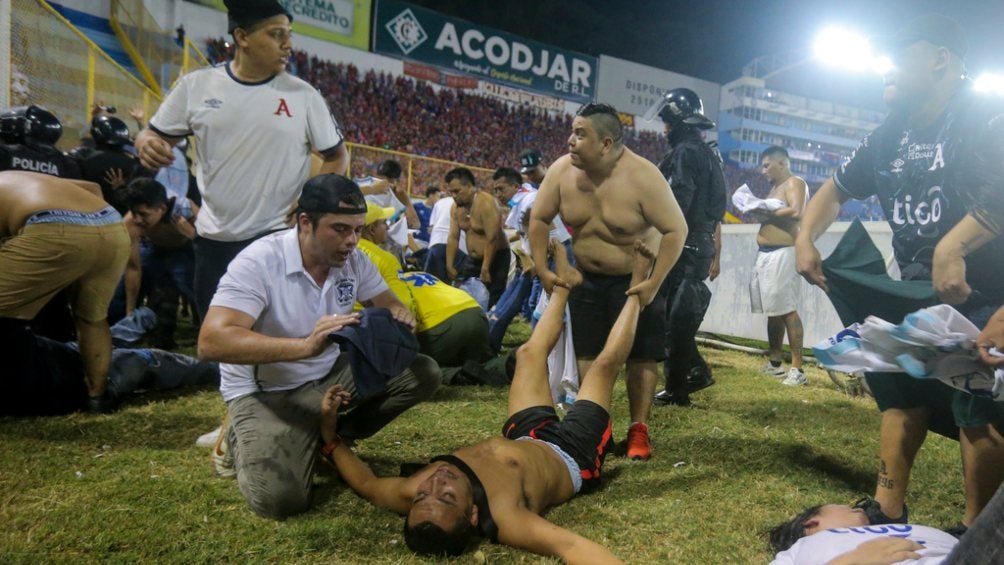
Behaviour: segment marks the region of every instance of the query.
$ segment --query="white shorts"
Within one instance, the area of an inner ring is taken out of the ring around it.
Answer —
[[[800,300],[802,282],[795,268],[795,247],[790,246],[768,251],[758,251],[753,275],[750,285],[751,308],[753,313],[762,313],[768,316],[781,316],[797,310]]]

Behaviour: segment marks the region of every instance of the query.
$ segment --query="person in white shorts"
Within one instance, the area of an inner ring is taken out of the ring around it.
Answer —
[[[802,282],[795,268],[794,240],[798,233],[800,218],[809,198],[808,187],[804,180],[792,174],[789,167],[789,154],[782,146],[770,146],[761,155],[762,171],[773,186],[767,198],[781,200],[785,205],[777,210],[760,212],[762,223],[756,239],[759,247],[750,288],[752,312],[766,314],[768,318],[769,359],[761,371],[774,376],[785,377],[783,383],[787,385],[802,385],[807,382],[802,366],[803,325],[798,312]],[[790,370],[786,373],[782,365],[782,345],[787,332],[792,361]]]

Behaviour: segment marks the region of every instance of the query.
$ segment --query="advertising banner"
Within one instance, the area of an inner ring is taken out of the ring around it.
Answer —
[[[565,106],[563,101],[558,98],[533,93],[496,83],[485,81],[480,81],[479,91],[484,94],[520,105],[525,104],[548,111],[563,111]]]
[[[594,97],[597,63],[595,58],[447,16],[398,0],[380,0],[377,5],[373,34],[373,51],[397,58],[405,58],[521,89],[579,102],[590,102]]]
[[[434,67],[419,64],[407,61],[403,61],[403,66],[404,74],[419,79],[437,83],[452,88],[469,89],[473,89],[477,88],[479,82],[476,78],[445,73]]]

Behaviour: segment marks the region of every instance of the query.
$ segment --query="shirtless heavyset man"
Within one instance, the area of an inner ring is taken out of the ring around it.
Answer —
[[[546,520],[540,514],[572,498],[580,489],[596,485],[610,440],[609,410],[614,383],[633,341],[641,307],[640,292],[629,295],[601,351],[582,384],[576,401],[563,421],[557,420],[548,383],[547,357],[560,335],[569,289],[581,281],[581,275],[570,266],[563,246],[555,246],[555,267],[564,284],[554,286],[551,300],[530,339],[518,350],[516,369],[509,396],[508,419],[502,429],[504,437],[495,437],[438,458],[409,478],[378,478],[335,434],[338,406],[348,401],[348,395],[338,387],[329,388],[322,403],[321,435],[326,445],[321,451],[330,455],[340,474],[353,490],[374,504],[406,515],[405,538],[410,548],[423,554],[461,554],[476,535],[541,554],[558,556],[570,563],[620,563],[608,549]],[[632,288],[644,287],[652,269],[654,254],[638,241],[629,266]]]
[[[107,374],[112,354],[111,336],[107,320],[107,310],[117,284],[124,270],[129,251],[129,238],[120,215],[102,199],[99,186],[85,181],[72,181],[41,174],[11,171],[0,173],[0,276],[0,317],[30,321],[59,290],[68,288],[89,398],[89,410],[106,411],[112,407],[105,395]]]
[[[569,298],[575,352],[579,360],[579,375],[588,375],[590,363],[603,346],[603,336],[611,327],[628,294],[637,294],[644,310],[640,317],[638,335],[627,361],[627,383],[632,423],[628,431],[628,458],[649,459],[651,452],[646,422],[649,416],[657,379],[657,362],[665,358],[665,297],[658,294],[663,281],[680,254],[687,235],[686,223],[665,179],[656,166],[623,145],[621,124],[612,106],[589,103],[580,109],[572,124],[573,130],[569,140],[569,154],[558,159],[549,169],[540,188],[531,215],[529,232],[534,264],[546,292],[567,285],[567,281],[549,269],[547,262],[547,243],[549,227],[557,213],[572,228],[575,262],[584,275],[584,281]],[[637,238],[658,252],[651,277],[637,284],[630,284],[633,243]]]
[[[802,351],[803,328],[797,309],[799,303],[801,280],[795,268],[795,254],[793,246],[799,230],[800,219],[809,199],[808,187],[804,180],[792,174],[789,167],[789,154],[782,146],[771,146],[761,153],[762,171],[773,186],[767,198],[784,201],[784,208],[760,213],[762,224],[757,237],[758,251],[751,288],[752,312],[767,314],[768,320],[769,360],[762,372],[779,377],[786,376],[782,364],[782,348],[785,332],[787,332],[793,365],[783,383],[787,385],[801,385],[807,383],[802,367]]]
[[[487,192],[478,190],[473,173],[467,168],[459,167],[448,172],[445,178],[448,188],[455,201],[451,214],[451,225],[447,243],[446,258],[447,275],[450,280],[478,277],[489,290],[489,309],[501,297],[506,285],[510,259],[508,241],[503,232],[497,199]],[[457,251],[459,247],[461,230],[466,234],[467,258],[458,271],[454,266]],[[465,225],[461,213],[462,208],[469,208],[470,214],[469,227]]]

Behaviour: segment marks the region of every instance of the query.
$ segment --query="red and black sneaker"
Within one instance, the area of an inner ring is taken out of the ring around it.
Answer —
[[[646,423],[636,422],[629,426],[626,441],[627,446],[626,453],[627,457],[633,460],[647,460],[651,458],[652,452],[652,448]]]

